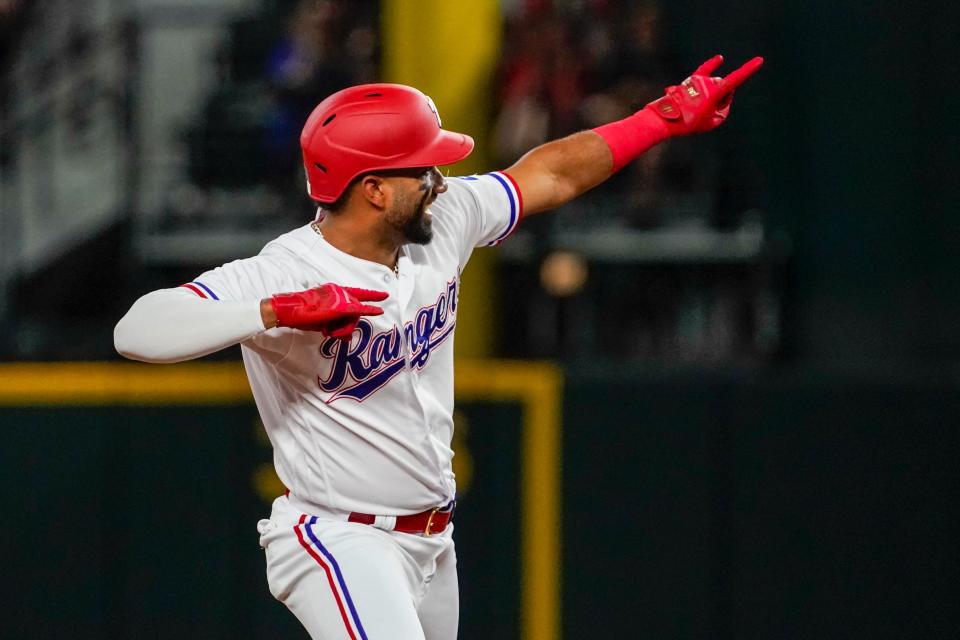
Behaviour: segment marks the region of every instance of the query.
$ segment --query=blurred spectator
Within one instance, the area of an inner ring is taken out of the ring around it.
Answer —
[[[715,176],[720,175],[710,137],[675,139],[652,148],[602,185],[550,215],[525,222],[519,234],[527,237],[519,255],[542,261],[539,295],[530,293],[534,283],[524,274],[527,264],[503,269],[518,297],[507,304],[524,310],[531,328],[512,355],[574,358],[599,354],[618,359],[710,366],[766,358],[776,350],[779,321],[769,278],[762,269],[736,263],[716,264],[707,249],[698,257],[696,246],[710,247],[721,231],[757,229],[743,226],[751,203],[741,200],[735,213],[723,220],[722,203],[728,213],[731,199]],[[529,150],[546,141],[624,118],[663,95],[665,87],[681,82],[693,69],[678,63],[665,11],[674,7],[654,0],[505,0],[505,31],[492,142],[498,166],[508,166]],[[594,233],[592,240],[581,246],[570,240]],[[513,318],[503,334],[515,335]],[[642,236],[630,231],[662,231]],[[637,250],[636,263],[625,251]],[[584,254],[562,252],[573,247]]]
[[[20,4],[19,0],[0,0],[0,20],[4,19],[15,12]]]
[[[202,225],[215,220],[225,220],[215,224],[250,225],[226,201],[223,212],[217,204],[217,189],[258,191],[247,217],[274,221],[279,211],[287,211],[292,217],[302,212],[305,198],[299,146],[300,130],[313,108],[325,97],[349,85],[374,81],[377,67],[376,24],[379,4],[374,0],[296,0],[289,3],[290,9],[245,16],[231,23],[229,35],[217,57],[219,81],[205,104],[202,116],[188,132],[190,143],[190,185],[183,185],[189,194],[198,191],[200,197],[171,198],[166,221],[174,226],[183,224]],[[234,159],[228,167],[221,161],[226,153]],[[188,201],[193,204],[186,209],[181,205]]]
[[[343,3],[330,0],[301,0],[288,19],[286,33],[270,54],[266,63],[266,76],[272,92],[273,106],[266,124],[266,149],[269,161],[268,166],[278,180],[290,178],[298,165],[298,136],[303,124],[316,104],[326,96],[352,83],[351,68],[345,64],[344,53],[337,44],[344,41],[342,30],[344,14]]]
[[[3,54],[7,48],[11,45],[15,31],[14,24],[23,6],[20,0],[0,0],[0,54]]]
[[[660,96],[666,86],[685,77],[664,39],[661,6],[654,1],[587,0],[577,3],[530,1],[507,16],[498,110],[493,139],[497,163],[506,167],[531,148],[548,140],[622,118]],[[710,198],[703,190],[712,188],[705,178],[710,172],[710,160],[702,144],[695,159],[688,144],[681,140],[649,151],[614,178],[604,190],[589,195],[559,215],[569,223],[580,215],[575,209],[592,209],[591,223],[643,228],[667,224],[700,223],[710,215]]]

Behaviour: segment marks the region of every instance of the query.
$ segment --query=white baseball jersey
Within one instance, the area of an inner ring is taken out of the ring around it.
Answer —
[[[350,256],[331,245],[309,223],[268,243],[257,257],[235,261],[205,273],[186,286],[202,297],[225,301],[261,300],[277,293],[309,289],[327,282],[388,292],[383,315],[362,317],[349,343],[308,331],[277,327],[242,341],[242,353],[253,394],[274,451],[275,468],[281,480],[299,500],[338,510],[387,515],[413,514],[450,501],[455,495],[451,442],[453,425],[453,336],[456,324],[459,277],[474,247],[496,244],[512,232],[522,214],[519,193],[510,176],[499,172],[447,180],[448,188],[430,207],[434,238],[426,245],[407,244],[401,248],[398,264],[399,276],[386,266]]]

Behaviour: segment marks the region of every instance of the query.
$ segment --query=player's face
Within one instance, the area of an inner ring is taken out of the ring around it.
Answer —
[[[418,244],[428,244],[432,238],[432,218],[428,208],[441,192],[445,192],[447,187],[442,175],[436,167],[402,170],[392,176],[394,184],[393,200],[386,213],[386,220],[410,242]]]

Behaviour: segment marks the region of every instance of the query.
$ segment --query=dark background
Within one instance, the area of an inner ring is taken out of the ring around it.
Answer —
[[[758,92],[744,91],[738,98],[760,125],[750,133],[749,149],[765,179],[765,210],[790,234],[796,254],[794,265],[793,352],[798,359],[827,359],[851,362],[908,360],[936,364],[955,362],[960,351],[960,339],[954,327],[959,301],[957,272],[960,224],[956,215],[958,198],[956,134],[957,88],[947,83],[957,58],[958,9],[953,2],[814,2],[684,4],[681,32],[692,42],[709,42],[715,29],[742,59],[751,51],[764,51],[768,60]],[[745,121],[731,120],[732,130]],[[730,146],[730,154],[744,153]]]
[[[793,375],[741,376],[724,373],[688,375],[582,369],[568,374],[564,404],[562,554],[562,627],[565,638],[591,637],[601,619],[605,635],[630,638],[953,638],[960,623],[958,535],[960,385],[927,376]],[[259,437],[254,407],[5,408],[1,413],[6,436],[0,459],[8,523],[6,530],[3,637],[163,638],[168,637],[301,637],[294,619],[266,593],[263,560],[253,525],[270,507],[253,489],[254,472],[271,456]],[[467,445],[457,454],[470,457],[474,469],[456,514],[464,638],[518,637],[520,577],[519,414],[515,406],[472,402],[462,405]]]
[[[960,585],[960,564],[956,544],[960,523],[957,507],[960,404],[956,384],[927,377],[908,380],[886,376],[806,375],[681,377],[639,373],[630,380],[611,380],[607,373],[584,371],[568,377],[565,429],[565,637],[587,637],[598,616],[622,638],[950,638],[956,635],[960,612],[954,593]],[[577,407],[590,403],[589,417]]]
[[[784,250],[772,265],[782,341],[764,355],[705,362],[616,357],[623,333],[600,322],[631,313],[634,298],[616,301],[620,281],[593,282],[620,306],[601,306],[596,324],[563,325],[574,347],[582,333],[606,331],[607,352],[537,351],[517,336],[517,316],[503,312],[496,355],[546,355],[561,363],[566,376],[563,427],[563,637],[684,638],[956,638],[960,624],[960,398],[958,147],[958,8],[954,2],[699,2],[676,0],[662,6],[666,38],[677,63],[688,70],[720,50],[732,66],[758,53],[766,58],[764,69],[737,94],[731,120],[702,144],[723,160],[724,183],[763,214],[763,228]],[[252,434],[253,408],[2,408],[0,412],[0,479],[5,505],[2,637],[299,637],[294,620],[266,595],[253,525],[265,508],[249,488],[249,473],[266,455]],[[14,279],[6,291],[0,348],[6,360],[112,359],[111,327],[136,296],[175,277],[140,262],[131,245],[132,222],[123,221],[40,272]],[[508,527],[497,532],[498,550],[461,552],[465,602],[463,637],[514,637],[517,541]],[[617,278],[637,286],[656,281],[667,299],[674,286],[746,280],[751,264],[720,270],[709,264],[659,265],[623,265]],[[511,475],[516,417],[489,411],[498,437],[475,440],[478,483],[492,467]],[[458,515],[458,538],[471,547],[465,523],[515,506],[515,486],[498,475],[499,483],[484,481],[482,503]],[[502,270],[504,301],[541,299],[534,261]],[[646,304],[655,308],[659,290],[640,289]],[[19,22],[4,24],[12,43]],[[113,284],[108,296],[91,282]],[[537,321],[536,308],[516,312]]]

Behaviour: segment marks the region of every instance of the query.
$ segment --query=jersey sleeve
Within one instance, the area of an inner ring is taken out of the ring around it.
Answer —
[[[114,344],[119,353],[130,359],[158,363],[178,362],[203,356],[249,339],[265,331],[260,311],[260,304],[257,300],[212,302],[200,298],[181,288],[155,290],[139,298],[114,328]]]
[[[288,275],[292,270],[287,268],[283,257],[266,251],[257,256],[234,261],[205,272],[189,282],[182,284],[181,287],[190,291],[201,298],[217,301],[228,301],[257,300],[269,297],[277,293],[296,289],[296,284],[290,280]]]
[[[259,309],[259,301],[282,292],[298,291],[310,287],[308,283],[298,281],[296,274],[300,272],[293,257],[281,247],[271,243],[257,256],[233,261],[203,273],[189,282],[182,284],[177,290],[186,292],[208,301],[216,301],[221,304],[255,303]],[[269,329],[246,336],[240,344],[264,353],[284,353],[290,344],[290,331],[281,329]]]
[[[447,181],[448,191],[442,195],[447,200],[442,204],[457,209],[446,218],[461,242],[463,248],[468,254],[474,247],[497,245],[515,230],[522,216],[522,197],[516,183],[507,173],[493,172],[486,174],[451,178]]]

